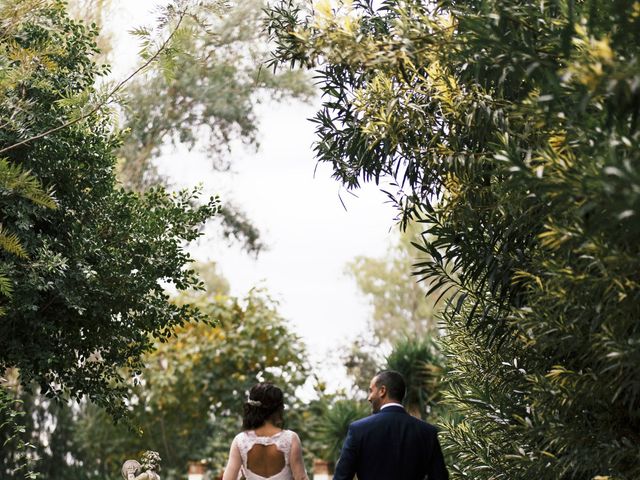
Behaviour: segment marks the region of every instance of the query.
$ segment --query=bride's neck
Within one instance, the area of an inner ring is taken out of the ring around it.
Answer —
[[[255,429],[256,434],[261,435],[269,436],[277,433],[281,431],[282,429],[276,425],[270,420],[266,420],[264,424],[259,427]]]

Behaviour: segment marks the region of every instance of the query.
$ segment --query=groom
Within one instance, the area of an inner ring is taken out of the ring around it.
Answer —
[[[403,377],[396,371],[384,371],[379,373],[371,380],[368,400],[372,405],[373,414],[350,425],[334,475],[332,480],[352,480],[356,473],[359,480],[448,480],[448,474],[438,440],[436,428],[429,424],[409,415],[401,405],[406,389]]]

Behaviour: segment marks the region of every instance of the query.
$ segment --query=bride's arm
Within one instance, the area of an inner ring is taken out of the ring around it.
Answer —
[[[294,433],[292,440],[290,454],[290,460],[289,462],[294,480],[309,480],[306,472],[303,459],[301,443],[298,435]]]
[[[236,444],[235,438],[231,445],[229,453],[229,457],[228,462],[223,475],[222,480],[237,480],[242,463],[241,457],[239,449]]]

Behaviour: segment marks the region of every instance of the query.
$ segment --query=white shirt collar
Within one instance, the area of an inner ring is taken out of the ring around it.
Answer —
[[[380,408],[380,410],[382,410],[388,407],[395,406],[399,407],[404,408],[400,403],[389,403],[382,405]]]

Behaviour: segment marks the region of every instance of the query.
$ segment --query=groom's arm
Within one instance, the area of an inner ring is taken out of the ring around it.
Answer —
[[[352,426],[350,426],[341,451],[340,459],[339,459],[333,476],[333,480],[352,480],[355,475],[357,466],[357,447]]]
[[[448,480],[449,477],[444,458],[437,436],[437,432],[434,432],[432,440],[432,450],[431,459],[429,463],[427,479],[430,480]]]

